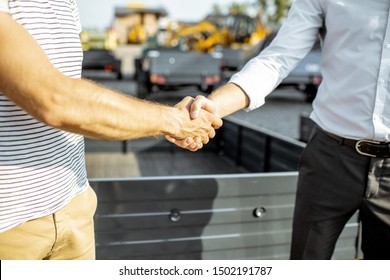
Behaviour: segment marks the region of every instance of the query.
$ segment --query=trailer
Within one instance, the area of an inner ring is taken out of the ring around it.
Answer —
[[[155,138],[121,142],[110,142],[87,140],[86,144],[87,158],[103,152],[106,156],[115,155],[119,157],[102,160],[101,170],[120,171],[126,163],[117,159],[121,157],[132,157],[132,163],[127,164],[139,172],[133,176],[102,173],[101,179],[98,174],[92,174],[100,167],[96,166],[87,172],[94,178],[90,178],[90,183],[97,194],[99,202],[95,218],[97,259],[106,260],[121,260],[128,259],[149,260],[153,259],[168,260],[226,260],[253,259],[284,260],[289,258],[289,253],[299,158],[305,143],[292,139],[227,118],[214,139],[200,151],[193,153],[176,147],[163,139]],[[338,241],[333,259],[352,259],[360,257],[359,242],[359,222],[356,214],[347,224]],[[96,164],[96,157],[88,159]]]
[[[218,86],[221,80],[221,62],[222,54],[217,52],[211,53],[204,53],[180,50],[179,48],[155,47],[157,48],[148,48],[143,51],[141,57],[135,60],[135,70],[136,68],[135,78],[137,82],[137,96],[140,98],[146,98],[149,94],[158,90],[163,90],[191,86],[195,86],[203,92],[210,93],[214,88]]]
[[[110,50],[104,49],[90,49],[83,52],[83,60],[82,64],[83,76],[88,76],[88,72],[91,70],[96,71],[96,70],[108,73],[112,73],[115,78],[119,80],[123,78],[121,67],[122,67],[122,62],[120,59],[116,58],[114,52]]]

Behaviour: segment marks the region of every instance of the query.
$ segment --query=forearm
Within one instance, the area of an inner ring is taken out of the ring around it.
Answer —
[[[249,103],[249,98],[241,88],[237,84],[229,83],[217,89],[207,97],[214,102],[216,107],[216,115],[221,118],[222,118],[235,112],[248,107]]]
[[[117,92],[87,80],[78,80],[66,77],[59,73],[48,79],[42,79],[40,86],[26,88],[22,87],[17,87],[6,93],[13,101],[36,119],[50,126],[70,132],[80,134],[87,137],[108,140],[117,140],[164,135],[174,135],[185,137],[183,129],[191,125],[185,118],[187,111],[142,100]]]
[[[69,86],[61,88],[55,101],[51,104],[50,109],[46,111],[47,116],[44,121],[49,125],[63,130],[80,134],[85,136],[94,138],[115,140],[120,139],[127,139],[178,133],[177,129],[180,125],[179,120],[176,116],[179,112],[173,108],[134,98],[96,84],[86,80],[68,80]]]

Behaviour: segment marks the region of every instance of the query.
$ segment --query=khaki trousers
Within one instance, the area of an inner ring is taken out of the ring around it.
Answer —
[[[95,259],[95,251],[94,228],[93,217],[96,210],[97,202],[96,195],[90,186],[87,189],[78,195],[67,205],[62,209],[51,215],[29,221],[21,225],[0,234],[0,260],[68,260]]]

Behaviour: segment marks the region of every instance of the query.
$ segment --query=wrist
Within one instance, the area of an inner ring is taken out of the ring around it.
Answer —
[[[163,112],[161,120],[165,120],[162,122],[166,125],[162,125],[162,133],[165,135],[169,135],[175,137],[175,136],[180,134],[181,129],[182,125],[182,121],[180,117],[181,113],[179,108],[173,107],[166,107],[167,110]]]

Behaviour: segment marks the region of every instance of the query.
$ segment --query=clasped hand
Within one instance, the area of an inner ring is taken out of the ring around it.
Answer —
[[[216,108],[214,103],[210,100],[202,96],[197,96],[195,99],[191,97],[187,96],[175,106],[176,108],[187,111],[188,118],[190,119],[190,125],[185,125],[181,128],[187,130],[187,134],[184,138],[177,135],[166,135],[166,139],[170,142],[182,148],[192,151],[196,151],[202,148],[203,144],[207,144],[210,139],[214,138],[216,133],[215,130],[221,127],[223,123],[222,119],[216,116]]]

